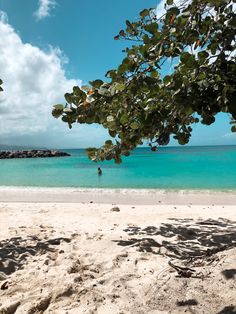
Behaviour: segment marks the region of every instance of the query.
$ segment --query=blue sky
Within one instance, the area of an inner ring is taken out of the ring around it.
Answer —
[[[40,20],[35,19],[34,13],[38,7],[38,0],[0,0],[0,9],[7,13],[9,22],[20,35],[23,41],[31,43],[43,49],[47,49],[48,44],[54,47],[59,47],[69,59],[69,64],[66,65],[67,77],[71,78],[80,77],[84,81],[88,81],[98,77],[103,77],[107,70],[116,67],[121,61],[123,56],[122,49],[126,46],[126,42],[114,41],[114,37],[125,24],[126,19],[135,20],[138,16],[140,11],[145,7],[156,7],[157,0],[121,0],[117,1],[105,0],[98,1],[94,0],[87,1],[77,0],[57,0],[55,8],[51,10],[51,15]]]
[[[113,38],[125,24],[126,19],[135,20],[138,16],[139,11],[146,7],[156,7],[157,0],[121,0],[117,1],[105,0],[93,0],[87,1],[73,0],[0,0],[1,19],[0,24],[0,76],[4,81],[4,92],[0,96],[0,143],[31,145],[38,145],[52,147],[75,147],[100,146],[106,138],[107,132],[98,126],[76,126],[70,131],[65,124],[51,117],[51,108],[54,103],[63,101],[63,94],[77,84],[86,84],[90,79],[103,78],[105,73],[119,64],[123,56],[122,49],[126,46],[125,42],[114,41]],[[221,115],[213,127],[195,126],[192,139],[190,145],[197,145],[235,144],[236,135],[230,133],[229,117]],[[172,141],[171,145],[176,145],[176,142]]]

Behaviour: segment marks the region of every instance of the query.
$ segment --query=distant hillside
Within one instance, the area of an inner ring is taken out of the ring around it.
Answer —
[[[12,145],[0,144],[0,151],[8,151],[23,150],[39,149],[45,149],[45,147],[28,146],[24,146]]]

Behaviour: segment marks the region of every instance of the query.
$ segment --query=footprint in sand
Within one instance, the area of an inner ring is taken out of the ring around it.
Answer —
[[[117,267],[120,267],[121,263],[125,261],[123,260],[126,260],[128,256],[128,253],[127,252],[116,256],[114,260],[113,261],[113,265]]]
[[[43,210],[43,209],[39,211],[40,214],[44,213],[48,213],[48,210]]]
[[[16,309],[20,306],[21,302],[19,301],[12,303],[8,305],[6,305],[0,308],[0,313],[3,314],[13,314],[18,310]]]
[[[67,269],[68,274],[78,273],[80,271],[82,266],[81,267],[81,263],[79,259],[78,259],[76,260],[72,263],[72,264],[68,269],[68,271]]]
[[[42,298],[36,301],[33,305],[27,312],[27,314],[31,314],[40,313],[44,312],[49,306],[51,301],[51,296],[47,296],[49,297]]]

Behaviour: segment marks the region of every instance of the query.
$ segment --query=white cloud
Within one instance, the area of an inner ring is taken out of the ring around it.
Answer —
[[[39,6],[36,12],[35,13],[36,18],[39,20],[40,20],[46,17],[50,16],[51,11],[56,5],[56,1],[54,0],[39,0]]]
[[[51,116],[52,105],[64,101],[64,93],[70,91],[74,85],[80,85],[82,81],[73,79],[67,79],[63,67],[65,60],[59,48],[51,48],[46,52],[31,44],[22,42],[21,38],[7,22],[6,18],[0,20],[0,56],[0,70],[1,68],[0,76],[3,81],[4,92],[0,92],[0,143],[2,138],[7,138],[13,136],[27,136],[32,134],[49,132],[48,137],[52,131],[60,129],[61,134],[66,128],[66,124],[60,122]]]
[[[236,137],[236,133],[232,132],[229,132],[227,133],[223,135],[222,134],[222,138],[223,138],[232,139],[230,138],[235,139]]]
[[[8,16],[7,16],[6,12],[2,11],[0,11],[0,21],[4,23],[8,23]]]
[[[79,147],[98,146],[102,144],[107,135],[107,131],[98,126],[74,125],[73,129],[69,130],[68,125],[52,117],[51,112],[53,104],[65,102],[64,97],[64,92],[70,92],[73,86],[82,84],[82,81],[78,79],[67,79],[64,69],[64,64],[68,61],[59,49],[51,47],[47,53],[36,46],[28,43],[23,43],[19,35],[7,21],[7,15],[0,11],[0,77],[3,81],[3,86],[4,92],[0,92],[0,143],[20,145],[56,147]]]
[[[158,4],[157,3],[156,11],[156,15],[157,19],[161,18],[165,13],[166,11],[164,6],[166,2],[166,0],[160,0]]]

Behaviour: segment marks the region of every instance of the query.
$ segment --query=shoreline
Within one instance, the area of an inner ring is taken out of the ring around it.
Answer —
[[[4,202],[55,203],[92,203],[105,204],[150,205],[160,204],[165,205],[236,205],[236,190],[190,190],[142,189],[119,189],[91,188],[45,187],[27,187],[5,186],[0,186],[0,202]]]

